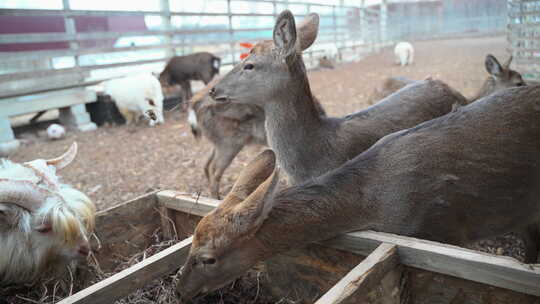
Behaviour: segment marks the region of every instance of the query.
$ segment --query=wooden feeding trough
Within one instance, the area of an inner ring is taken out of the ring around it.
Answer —
[[[463,303],[516,304],[540,303],[540,267],[520,263],[513,259],[429,241],[369,231],[348,234],[300,249],[295,249],[266,261],[264,266],[268,275],[272,293],[279,299],[286,296],[300,303],[383,303],[442,303],[454,304]],[[138,263],[63,300],[58,303],[111,303],[131,293],[154,279],[173,273],[182,265],[188,253],[192,238],[188,237],[200,218],[217,206],[219,201],[203,198],[198,198],[172,191],[162,191],[151,193],[102,212],[98,215],[96,232],[101,241],[100,247],[95,254],[102,268],[109,269],[114,266],[113,256],[133,254],[149,244],[151,232],[161,227],[167,236],[176,234],[184,240]]]

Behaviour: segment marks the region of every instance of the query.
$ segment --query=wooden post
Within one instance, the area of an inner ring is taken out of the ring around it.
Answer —
[[[10,122],[9,118],[6,116],[0,116],[0,157],[6,157],[17,149],[20,145],[19,141],[15,139],[15,138]]]

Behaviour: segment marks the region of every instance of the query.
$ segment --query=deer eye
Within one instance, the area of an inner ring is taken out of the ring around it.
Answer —
[[[44,234],[47,233],[51,232],[52,230],[52,226],[49,224],[43,224],[39,226],[36,228],[36,232],[37,231]]]
[[[250,70],[254,69],[254,65],[249,63],[244,66],[244,70]]]
[[[202,261],[203,264],[208,265],[212,265],[216,263],[216,259],[212,257],[208,257],[210,258],[204,258]]]

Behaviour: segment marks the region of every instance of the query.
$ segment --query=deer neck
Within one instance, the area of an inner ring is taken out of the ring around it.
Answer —
[[[306,74],[302,73],[299,77],[288,83],[287,87],[276,96],[274,100],[265,104],[265,124],[268,141],[269,146],[277,153],[279,163],[289,175],[294,171],[304,172],[305,170],[299,167],[303,165],[313,154],[312,149],[306,147],[316,147],[321,138],[321,130],[323,127],[323,122],[315,105]]]
[[[484,82],[482,86],[478,92],[475,96],[476,97],[471,98],[471,102],[475,101],[481,98],[490,94],[495,91],[495,80],[493,77],[489,76]]]
[[[340,234],[356,230],[375,229],[376,225],[377,209],[373,203],[367,200],[363,189],[367,188],[367,184],[363,182],[364,170],[348,171],[337,170],[303,184],[286,189],[278,193],[274,198],[274,206],[268,217],[255,235],[256,242],[262,243],[266,251],[266,257],[311,243],[328,239]]]

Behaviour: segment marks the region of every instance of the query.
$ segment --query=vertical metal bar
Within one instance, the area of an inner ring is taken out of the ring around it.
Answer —
[[[75,23],[73,16],[68,16],[68,14],[71,10],[70,5],[70,0],[63,0],[64,22],[65,29],[66,33],[75,36],[76,32],[76,28]],[[79,67],[79,57],[78,53],[79,47],[79,42],[76,40],[71,40],[69,43],[70,49],[76,51],[76,54],[74,55],[75,63],[75,67]],[[50,60],[51,67],[52,69],[52,57]]]
[[[236,63],[235,48],[234,35],[234,31],[232,22],[232,18],[231,1],[233,0],[227,0],[227,6],[228,22],[228,26],[230,41],[230,52],[232,59],[232,64],[235,65]]]
[[[380,33],[379,38],[380,45],[383,45],[387,40],[387,0],[382,0],[380,4],[379,22],[379,28],[380,26],[379,33]]]
[[[338,42],[337,25],[336,6],[334,5],[332,5],[332,18],[334,34],[333,37],[334,43],[334,47],[339,50]],[[338,58],[339,56],[339,51],[338,52]],[[335,57],[334,59],[336,59]]]
[[[169,0],[161,0],[161,10],[163,14],[161,16],[162,21],[163,29],[167,31],[167,34],[165,34],[165,42],[168,46],[166,50],[166,56],[169,58],[176,55],[175,49],[172,46],[173,38],[172,29],[173,31],[172,26],[170,10],[170,5]]]

